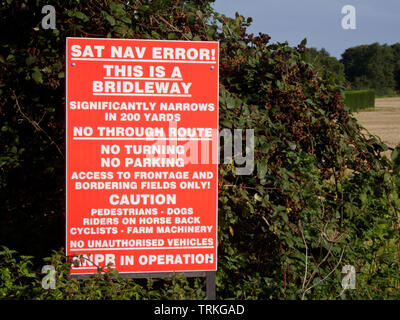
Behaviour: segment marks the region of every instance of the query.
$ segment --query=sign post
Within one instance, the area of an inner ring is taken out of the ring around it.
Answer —
[[[217,268],[218,115],[218,42],[67,38],[66,57],[66,255],[75,257],[75,262],[70,271],[72,277],[83,278],[97,272],[98,267],[115,268],[122,277],[160,277],[182,272],[187,276],[207,276],[207,287],[214,286],[214,297],[209,291],[207,297],[215,298],[215,272]]]

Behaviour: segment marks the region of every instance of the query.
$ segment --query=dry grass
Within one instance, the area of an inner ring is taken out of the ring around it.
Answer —
[[[384,143],[393,148],[400,143],[400,98],[377,98],[375,102],[375,109],[364,110],[354,114],[354,115],[362,126],[366,128],[371,134],[379,136]]]

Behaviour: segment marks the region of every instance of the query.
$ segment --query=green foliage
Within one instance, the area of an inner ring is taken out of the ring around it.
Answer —
[[[398,65],[400,56],[396,46],[381,45],[377,43],[369,45],[362,45],[346,49],[342,56],[341,62],[344,63],[346,78],[351,84],[352,89],[356,90],[365,89],[374,89],[378,95],[392,95],[399,83],[396,83],[399,67]]]
[[[44,289],[41,283],[47,274],[41,274],[41,270],[35,270],[31,256],[20,256],[14,251],[3,246],[0,252],[0,299],[29,299],[52,300],[137,300],[160,299],[204,299],[205,284],[203,279],[196,278],[192,279],[186,279],[181,275],[177,274],[164,280],[156,279],[141,279],[137,280],[120,278],[116,270],[99,269],[97,273],[90,278],[82,280],[72,279],[69,276],[70,263],[66,261],[63,251],[56,252],[42,261],[42,265],[51,265],[55,267],[55,276],[56,284],[55,289]]]
[[[77,1],[53,1],[57,14],[57,30],[42,30],[37,14],[45,1],[9,1],[0,7],[0,29],[10,31],[5,34],[0,45],[0,184],[0,243],[37,258],[16,257],[4,248],[1,255],[1,292],[5,298],[56,299],[164,299],[204,298],[204,279],[122,280],[114,273],[97,275],[91,279],[67,282],[67,268],[59,251],[44,261],[57,267],[57,289],[43,291],[37,271],[50,251],[64,246],[64,107],[65,36],[196,40],[215,40],[220,42],[220,129],[231,128],[253,129],[255,134],[255,171],[250,176],[236,176],[234,166],[221,164],[219,168],[219,256],[217,278],[217,299],[399,299],[399,177],[393,173],[392,163],[383,153],[388,149],[378,138],[362,133],[362,128],[344,106],[341,89],[307,62],[305,42],[296,47],[290,47],[285,43],[270,43],[267,34],[252,35],[245,32],[251,21],[237,14],[233,19],[212,11],[209,1],[158,0],[143,2],[81,0]],[[343,292],[341,285],[341,267],[352,264],[357,270],[357,289]],[[393,83],[381,83],[381,88],[392,87]],[[19,28],[9,28],[16,23]]]
[[[16,251],[10,250],[3,246],[0,252],[0,299],[15,298],[22,298],[30,296],[29,292],[31,289],[31,284],[37,275],[31,270],[32,265],[31,256],[25,256],[15,257]]]
[[[400,93],[400,43],[396,43],[391,46],[393,53],[393,61],[394,69],[393,73],[396,86],[395,88],[398,93]]]
[[[307,48],[305,60],[310,63],[313,67],[316,73],[322,78],[327,80],[332,81],[341,86],[345,85],[346,80],[344,72],[344,66],[336,57],[330,56],[328,52],[323,48],[320,51],[315,48]]]
[[[375,91],[373,90],[359,90],[355,91],[345,91],[345,99],[344,104],[348,107],[349,107],[351,111],[356,112],[360,110],[370,108],[374,108],[375,106]]]

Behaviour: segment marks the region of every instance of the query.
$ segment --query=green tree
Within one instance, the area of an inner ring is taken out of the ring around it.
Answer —
[[[393,55],[394,73],[394,77],[396,84],[396,89],[400,94],[400,43],[395,43],[397,44],[393,44],[391,47],[393,51]]]
[[[387,45],[380,45],[378,42],[370,45],[364,45],[348,48],[342,55],[341,62],[344,64],[346,77],[348,81],[352,83],[352,89],[374,89],[378,95],[392,94],[395,88],[394,69],[394,57],[392,48]]]
[[[315,71],[324,79],[330,79],[339,85],[345,85],[346,80],[344,72],[344,66],[337,58],[332,56],[323,48],[319,50],[315,48],[307,48],[306,55],[306,60],[313,66]]]

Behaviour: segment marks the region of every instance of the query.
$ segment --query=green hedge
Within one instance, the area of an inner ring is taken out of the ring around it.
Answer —
[[[236,163],[219,163],[218,190],[218,267],[216,278],[217,299],[314,299],[400,299],[400,262],[398,258],[400,199],[400,176],[392,173],[392,162],[381,152],[388,149],[379,139],[364,133],[356,120],[344,108],[339,86],[320,77],[304,59],[306,40],[295,48],[283,43],[269,43],[270,37],[264,34],[253,36],[245,32],[251,20],[239,15],[232,19],[213,12],[210,0],[177,0],[129,1],[109,0],[51,1],[57,12],[57,30],[41,29],[39,16],[42,8],[48,1],[7,0],[0,5],[0,30],[8,30],[1,36],[0,59],[0,244],[19,251],[21,256],[0,247],[0,299],[205,299],[205,283],[203,278],[139,279],[120,279],[112,274],[68,282],[64,251],[49,257],[47,253],[65,246],[65,40],[67,36],[142,39],[212,40],[220,43],[219,129],[254,129],[254,172],[250,175],[236,175]],[[41,269],[44,264],[54,266],[57,276],[56,289],[43,290]],[[357,270],[355,290],[343,290],[341,269],[350,264]]]
[[[374,108],[375,106],[375,91],[373,90],[359,90],[355,91],[346,91],[345,94],[345,105],[347,106],[354,112],[364,109],[370,108]]]

